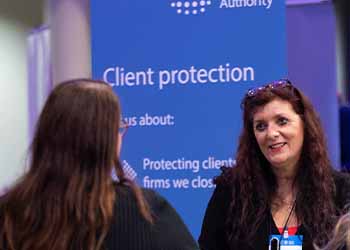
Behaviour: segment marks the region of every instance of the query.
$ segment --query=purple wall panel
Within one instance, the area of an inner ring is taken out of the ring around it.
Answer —
[[[336,83],[336,47],[335,18],[332,3],[327,1],[326,3],[304,5],[288,6],[286,15],[287,35],[287,51],[288,73],[289,77],[296,86],[300,87],[311,100],[319,114],[327,137],[330,157],[335,168],[339,168],[340,159],[339,132],[339,120]]]

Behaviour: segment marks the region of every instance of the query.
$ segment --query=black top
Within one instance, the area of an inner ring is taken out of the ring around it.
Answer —
[[[152,225],[145,220],[139,211],[134,194],[129,187],[123,186],[118,186],[117,190],[116,201],[114,212],[114,217],[108,234],[105,243],[106,250],[193,250],[197,250],[198,246],[180,217],[171,205],[164,198],[154,191],[143,189],[143,193],[151,208],[154,218],[154,224]]]
[[[235,250],[261,250],[268,249],[268,236],[271,234],[280,234],[275,224],[270,212],[267,212],[265,217],[256,232],[256,233],[251,242],[239,242],[236,247],[230,248],[226,238],[225,225],[229,208],[230,202],[232,198],[230,186],[217,185],[207,207],[199,239],[199,243],[201,250],[226,250],[230,249]],[[334,179],[336,187],[336,191],[335,204],[337,208],[342,209],[346,204],[350,203],[350,176],[344,173],[334,172]],[[297,235],[303,235],[303,250],[309,250],[313,249],[313,242],[302,224],[297,231]]]

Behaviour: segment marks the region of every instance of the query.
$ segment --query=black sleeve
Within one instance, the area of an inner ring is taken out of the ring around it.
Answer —
[[[159,249],[170,250],[198,250],[199,248],[196,242],[181,218],[175,210],[169,203],[166,199],[154,191],[148,190],[152,195],[146,195],[146,198],[152,196],[151,200],[149,200],[150,206],[155,218],[154,231],[157,236],[157,240]]]
[[[227,242],[225,226],[228,210],[231,198],[230,192],[228,188],[218,185],[215,189],[213,194],[208,204],[202,226],[200,236],[198,241],[200,246],[200,250],[224,250],[229,249]]]
[[[350,208],[350,174],[348,173],[343,173],[335,171],[334,170],[333,175],[336,187],[336,205],[338,209],[343,210],[345,209],[347,212]]]

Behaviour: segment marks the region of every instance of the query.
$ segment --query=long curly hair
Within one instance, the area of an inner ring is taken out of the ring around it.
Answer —
[[[30,150],[28,170],[22,178],[4,195],[0,199],[0,249],[15,250],[60,250],[64,249],[79,250],[98,250],[103,248],[103,243],[110,225],[117,193],[117,189],[113,182],[111,175],[112,168],[115,168],[120,182],[130,186],[135,194],[141,212],[145,219],[152,222],[152,216],[139,188],[125,177],[117,155],[118,135],[120,119],[120,108],[118,98],[107,83],[86,79],[76,79],[59,84],[52,92],[46,102],[38,121],[34,138]]]
[[[223,175],[216,179],[215,183],[229,185],[232,189],[232,200],[230,204],[229,215],[227,223],[229,240],[232,246],[242,239],[249,241],[256,232],[256,230],[270,211],[272,199],[277,188],[276,178],[272,171],[268,162],[259,148],[253,129],[253,117],[258,108],[263,106],[277,98],[287,101],[291,104],[294,110],[302,119],[304,126],[304,141],[300,161],[300,166],[296,175],[295,184],[299,190],[297,194],[295,211],[299,222],[303,224],[310,235],[320,245],[325,244],[333,228],[336,214],[334,201],[335,186],[332,174],[332,170],[328,154],[324,135],[319,118],[308,98],[290,83],[275,88],[268,85],[261,87],[252,95],[246,95],[242,102],[243,116],[243,125],[236,156],[236,166],[227,170]]]

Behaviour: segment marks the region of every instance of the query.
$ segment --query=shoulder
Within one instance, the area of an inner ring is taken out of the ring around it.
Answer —
[[[348,173],[341,172],[339,171],[333,170],[332,175],[333,175],[333,179],[337,190],[338,192],[338,189],[344,189],[348,191],[350,191],[350,174]]]
[[[157,192],[153,190],[149,189],[142,189],[144,196],[148,202],[154,217],[154,225],[153,229],[156,236],[158,248],[161,249],[176,250],[180,249],[197,250],[198,247],[187,227],[180,216],[177,212],[168,201],[167,199]]]
[[[337,207],[341,209],[350,204],[350,174],[341,172],[334,170],[332,174],[333,174],[333,178],[335,186],[335,201],[337,205]]]
[[[230,187],[237,181],[235,181],[237,178],[237,172],[235,167],[221,167],[221,171],[220,175],[216,176],[214,179],[214,184],[215,184],[222,187]]]
[[[180,217],[177,212],[167,199],[161,195],[161,194],[154,190],[148,189],[144,189],[143,187],[142,191],[147,202],[150,208],[152,213],[155,218],[156,224],[164,220],[172,221],[176,221],[181,218]]]
[[[206,208],[205,215],[203,220],[202,225],[200,236],[198,241],[202,249],[226,249],[228,248],[226,240],[226,226],[227,216],[232,198],[233,181],[234,173],[232,168],[223,167],[221,174],[214,179],[216,186]]]
[[[140,188],[142,192],[142,194],[145,200],[150,207],[152,211],[156,213],[160,211],[158,210],[165,209],[171,206],[167,200],[161,195],[157,192],[153,190],[144,188]],[[116,185],[117,191],[117,204],[123,204],[132,203],[136,205],[136,198],[135,194],[130,186],[126,185]]]
[[[334,182],[336,186],[343,186],[349,188],[350,188],[350,174],[348,173],[341,172],[337,170],[333,170],[332,173]]]
[[[150,206],[152,210],[157,210],[161,209],[165,207],[171,206],[167,200],[166,198],[165,198],[160,194],[154,190],[150,189],[143,188],[141,189],[146,200]]]
[[[216,186],[209,201],[206,212],[209,214],[216,214],[215,217],[220,216],[224,216],[227,211],[231,202],[233,195],[233,190],[238,188],[235,179],[235,172],[233,168],[227,167],[223,167],[225,168],[221,168],[221,174],[213,179]]]
[[[216,186],[214,190],[213,196],[215,197],[216,196],[221,197],[226,199],[228,196],[232,198],[233,191],[238,192],[239,192],[240,187],[239,186],[239,180],[237,169],[236,167],[223,167],[222,166],[220,175],[216,176],[214,179],[214,183]]]

